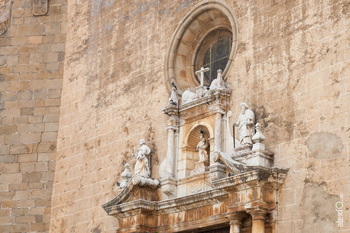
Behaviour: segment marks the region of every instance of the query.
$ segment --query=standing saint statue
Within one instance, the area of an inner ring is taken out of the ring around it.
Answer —
[[[208,154],[206,150],[208,147],[208,143],[205,137],[204,138],[204,133],[201,129],[200,134],[200,140],[196,147],[196,148],[199,152],[199,162],[209,162],[209,159]]]
[[[146,144],[144,139],[140,139],[139,141],[139,145],[140,145],[137,151],[134,155],[132,156],[136,158],[135,169],[134,174],[146,178],[150,178],[150,167],[148,155],[149,156],[151,152],[151,150]]]
[[[234,127],[238,127],[239,132],[239,136],[240,142],[242,146],[247,145],[252,145],[252,137],[255,133],[254,124],[255,126],[255,116],[254,112],[250,109],[249,109],[247,104],[243,102],[243,103],[240,104],[241,112],[239,116],[238,121],[234,123]]]

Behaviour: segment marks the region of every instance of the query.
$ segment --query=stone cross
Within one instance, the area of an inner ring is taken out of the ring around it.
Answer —
[[[204,73],[209,71],[210,70],[207,66],[207,68],[201,67],[201,69],[195,72],[196,75],[200,75],[198,74],[202,75],[200,77],[200,85],[203,86],[204,86]]]

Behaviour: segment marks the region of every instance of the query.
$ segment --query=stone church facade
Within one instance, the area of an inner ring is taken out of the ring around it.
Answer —
[[[350,111],[350,3],[346,0],[269,0],[263,1],[229,0],[183,0],[179,1],[157,0],[142,1],[108,0],[75,1],[57,0],[0,0],[0,117],[0,232],[245,232],[328,232],[350,232]]]

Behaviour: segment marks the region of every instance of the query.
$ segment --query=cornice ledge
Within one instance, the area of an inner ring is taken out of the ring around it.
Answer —
[[[194,203],[208,200],[227,195],[227,192],[216,189],[212,189],[212,190],[205,191],[193,194],[188,195],[183,197],[177,198],[161,201],[158,202],[158,208],[159,210],[163,210],[176,207],[187,205]]]
[[[180,105],[179,110],[180,112],[183,111],[190,109],[203,104],[204,103],[209,103],[216,100],[217,96],[221,96],[228,97],[231,95],[232,91],[231,89],[226,88],[224,89],[220,89],[208,90],[205,94],[204,96],[189,102],[184,104]]]
[[[211,182],[216,189],[221,189],[235,186],[241,184],[247,183],[253,181],[257,181],[264,180],[268,181],[271,176],[274,178],[278,178],[278,183],[283,183],[283,181],[289,169],[281,169],[273,167],[274,168],[269,168],[261,166],[248,166],[246,167],[249,171],[243,173],[237,174],[233,176],[221,179],[215,180]]]

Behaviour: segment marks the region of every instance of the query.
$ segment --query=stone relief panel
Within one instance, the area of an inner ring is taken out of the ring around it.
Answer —
[[[32,5],[32,11],[34,16],[41,16],[47,14],[48,10],[48,0],[33,0]]]

